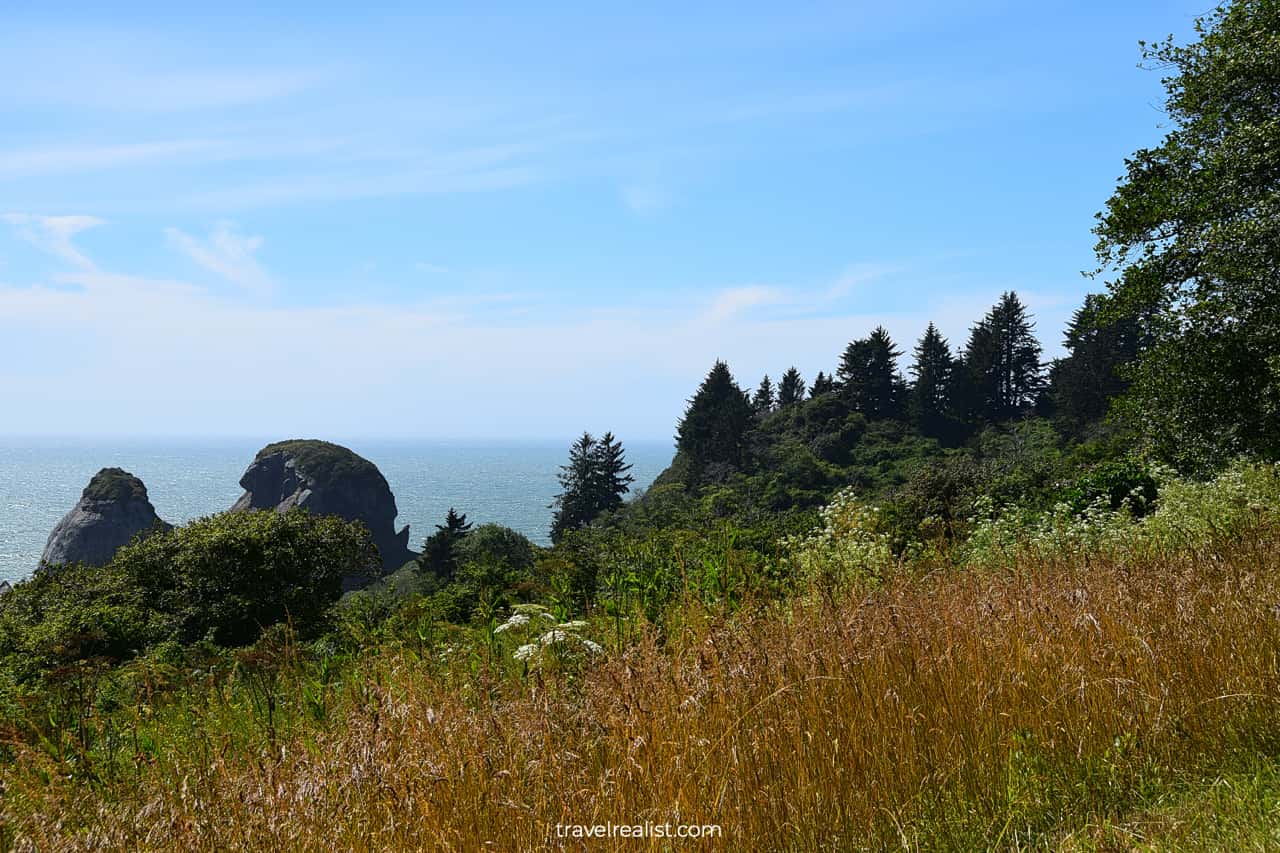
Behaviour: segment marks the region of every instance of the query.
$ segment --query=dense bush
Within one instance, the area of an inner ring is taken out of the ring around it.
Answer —
[[[121,549],[111,563],[101,569],[76,565],[38,573],[0,598],[0,665],[20,681],[62,664],[92,658],[127,659],[153,644],[169,641],[189,643],[207,638],[221,645],[242,645],[254,641],[264,627],[289,620],[301,635],[322,629],[328,607],[340,596],[344,574],[374,573],[381,563],[363,525],[295,510],[282,514],[267,511],[226,513],[201,519],[172,531],[139,539]]]
[[[1126,505],[1135,516],[1142,516],[1154,507],[1158,492],[1156,474],[1149,465],[1135,458],[1122,458],[1097,465],[1079,476],[1061,492],[1060,498],[1079,514],[1103,498],[1110,509],[1117,510]]]
[[[153,607],[149,595],[118,566],[94,567],[75,564],[35,573],[0,598],[0,666],[18,681],[25,681],[66,662],[91,659],[123,660],[167,635],[167,618]]]
[[[884,522],[892,533],[896,550],[901,551],[912,540],[929,541],[941,539],[948,543],[963,538],[974,513],[977,501],[985,492],[989,478],[985,467],[969,455],[957,452],[949,454],[935,461],[919,462],[904,483],[895,489],[885,507]]]
[[[1174,553],[1198,548],[1216,540],[1238,536],[1263,523],[1273,523],[1280,515],[1280,465],[1241,461],[1209,481],[1173,478],[1168,471],[1152,471],[1153,486],[1159,495],[1153,512],[1144,500],[1142,482],[1113,510],[1110,494],[1100,494],[1080,513],[1071,503],[1061,502],[1045,512],[1016,507],[1001,511],[987,500],[966,547],[966,561],[973,565],[1014,565],[1018,560],[1051,557],[1065,559],[1091,553]]]
[[[381,562],[363,524],[295,509],[284,514],[268,511],[225,513],[200,519],[164,535],[131,544],[118,553],[113,563],[132,583],[145,590],[152,605],[170,617],[173,637],[187,643],[208,636],[224,646],[250,643],[264,627],[288,619],[303,634],[318,625],[326,609],[340,597],[344,575],[376,575]]]
[[[479,562],[494,562],[504,564],[510,569],[519,573],[528,573],[533,570],[539,550],[526,536],[508,527],[497,524],[481,524],[469,531],[457,547],[457,557],[460,564]]]

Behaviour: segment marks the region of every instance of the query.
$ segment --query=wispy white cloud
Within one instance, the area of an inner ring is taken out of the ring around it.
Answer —
[[[430,274],[445,274],[450,272],[450,268],[442,265],[425,262],[417,262],[414,266],[417,271]]]
[[[217,141],[206,139],[184,139],[134,143],[97,145],[69,145],[15,149],[0,152],[0,179],[41,175],[91,171],[168,161],[197,154],[214,152],[223,145]]]
[[[50,217],[6,213],[2,221],[30,232],[70,268],[41,286],[0,286],[0,394],[20,416],[0,428],[33,433],[76,422],[75,413],[92,403],[99,432],[228,433],[475,436],[568,435],[603,416],[638,436],[667,435],[690,390],[715,358],[725,358],[744,386],[795,363],[806,376],[830,368],[846,342],[883,323],[904,348],[934,319],[955,342],[998,295],[996,291],[921,299],[893,311],[810,310],[833,290],[832,279],[787,287],[756,284],[722,290],[699,302],[602,303],[533,311],[517,322],[491,307],[539,308],[530,293],[451,294],[424,301],[351,302],[324,306],[285,306],[245,298],[245,294],[101,269],[73,243],[74,235],[102,221],[90,216]],[[202,239],[172,228],[168,238],[202,267],[252,290],[268,278],[254,256],[264,243],[223,223]],[[308,364],[285,384],[248,381],[264,364]],[[856,287],[881,265],[847,267],[834,281]],[[416,390],[425,386],[439,399],[467,399],[466,407],[424,407]],[[33,348],[50,353],[36,377],[17,354]],[[111,358],[86,358],[84,351],[59,346],[68,339],[86,341]],[[1047,293],[1030,295],[1036,305],[1053,301]],[[509,420],[513,409],[526,413],[517,425]],[[501,393],[476,395],[476,387],[500,389]]]
[[[0,391],[28,416],[5,426],[27,431],[60,422],[89,399],[109,398],[94,429],[112,432],[142,429],[135,412],[147,411],[146,429],[175,433],[212,432],[457,435],[564,435],[604,416],[640,435],[665,435],[689,389],[714,358],[724,355],[746,377],[769,351],[782,350],[814,335],[807,321],[762,329],[738,319],[714,325],[704,317],[679,318],[662,309],[632,308],[601,316],[582,311],[512,326],[482,312],[455,314],[432,306],[348,305],[329,307],[277,307],[240,304],[196,289],[115,276],[109,282],[94,274],[70,274],[63,279],[82,289],[0,287],[0,342],[20,332],[39,345],[75,336],[113,353],[111,359],[72,359],[60,367],[55,379],[64,392],[46,406],[25,405],[41,392],[23,372],[0,364]],[[249,382],[264,363],[309,365],[286,384]],[[422,408],[418,391],[425,386],[441,399],[467,399],[467,407]],[[156,407],[155,388],[164,388],[165,406]],[[515,425],[509,418],[513,409],[528,413]],[[306,330],[302,335],[280,335],[280,328]],[[476,395],[477,385],[502,392]],[[770,341],[768,350],[760,350],[761,335]]]
[[[257,261],[255,254],[265,242],[261,236],[245,236],[238,233],[230,222],[219,222],[211,234],[205,239],[196,238],[176,228],[167,228],[165,232],[171,244],[181,251],[197,264],[246,290],[260,294],[269,291],[273,286],[272,278]]]
[[[403,196],[483,192],[515,188],[537,182],[541,176],[535,169],[515,166],[459,170],[433,169],[384,170],[357,174],[320,174],[255,183],[196,193],[178,201],[179,205],[187,208],[219,210],[252,208],[269,206]]]
[[[751,285],[723,290],[716,295],[706,313],[706,317],[713,322],[724,322],[759,306],[778,303],[784,301],[785,295],[781,289],[762,285]]]
[[[896,313],[842,312],[789,317],[744,309],[768,303],[769,294],[742,288],[715,300],[725,311],[700,313],[659,305],[557,311],[515,324],[465,305],[351,303],[333,306],[277,306],[249,303],[183,284],[80,271],[59,278],[79,288],[0,288],[0,356],[18,333],[37,346],[69,338],[93,339],[112,359],[71,359],[59,366],[55,381],[63,391],[50,401],[47,375],[39,386],[15,366],[21,359],[0,359],[0,391],[24,417],[6,426],[26,432],[65,422],[89,400],[104,400],[96,430],[127,433],[144,427],[137,414],[146,411],[145,429],[176,434],[211,433],[458,436],[495,437],[569,435],[586,423],[626,424],[628,436],[667,436],[690,391],[716,358],[724,358],[744,386],[795,363],[806,376],[831,368],[846,341],[882,323],[899,342],[913,341],[939,308],[925,303]],[[287,384],[253,382],[262,364],[307,364]],[[422,406],[422,387],[437,399],[466,399],[465,407]],[[974,296],[963,317],[982,311],[996,294]],[[958,314],[943,332],[961,332]],[[154,389],[164,388],[164,405],[158,407]],[[279,335],[281,328],[302,330],[300,335]],[[511,411],[522,411],[519,424],[511,422]]]
[[[94,263],[74,245],[73,238],[80,232],[104,224],[104,221],[92,216],[80,215],[45,216],[22,213],[0,213],[0,221],[16,227],[19,235],[33,246],[78,268],[89,270],[95,269]]]
[[[620,190],[620,194],[623,204],[634,213],[641,215],[649,215],[660,211],[668,206],[670,199],[668,192],[661,187],[650,183],[624,185]]]
[[[47,34],[27,34],[25,42],[13,33],[0,40],[0,70],[8,84],[0,90],[0,103],[54,105],[132,113],[170,113],[229,108],[278,100],[299,94],[334,78],[331,69],[306,67],[205,67],[151,35],[123,38],[116,34],[99,33],[77,37],[62,33],[57,39]]]
[[[824,297],[827,302],[839,300],[855,290],[883,279],[888,276],[902,271],[902,266],[868,263],[850,265],[838,275],[836,279],[825,292]]]
[[[73,268],[40,287],[0,287],[0,394],[24,415],[6,428],[31,432],[76,422],[74,413],[93,402],[102,433],[137,431],[144,411],[147,430],[177,434],[212,433],[480,436],[567,435],[604,417],[638,436],[665,436],[697,381],[715,358],[726,358],[743,385],[795,363],[806,375],[829,369],[846,341],[882,323],[904,347],[933,319],[954,339],[999,295],[994,292],[920,301],[898,311],[782,311],[822,299],[832,288],[829,280],[801,288],[751,285],[718,291],[697,310],[668,300],[643,305],[601,304],[536,312],[515,323],[488,307],[498,301],[532,308],[529,294],[455,294],[423,302],[358,302],[326,306],[281,306],[244,298],[243,294],[98,269],[74,248],[60,256]],[[175,231],[169,238],[213,272],[231,279],[259,269],[253,257],[262,242],[223,225],[203,240]],[[37,381],[16,355],[19,347],[61,352],[56,341],[88,340],[112,358],[53,358]],[[11,213],[5,220],[69,237],[95,221],[92,217],[57,217],[51,226]],[[247,381],[265,364],[306,363],[286,384]],[[466,407],[423,407],[418,389],[425,387],[438,399],[467,399]],[[157,405],[155,388],[164,388],[164,406]],[[513,409],[523,412],[519,425],[509,421]],[[501,393],[475,394],[476,387],[500,389]],[[49,396],[48,382],[56,381],[61,393]],[[281,328],[301,330],[299,335],[280,335]]]

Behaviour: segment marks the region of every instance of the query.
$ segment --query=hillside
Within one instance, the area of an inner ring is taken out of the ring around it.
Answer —
[[[1139,844],[1231,846],[1271,835],[1280,801],[1276,599],[1280,576],[1280,471],[1239,469],[1208,486],[1167,484],[1167,506],[1139,522],[1116,516],[1049,536],[1038,530],[988,532],[963,571],[892,560],[847,503],[827,534],[796,543],[793,556],[806,578],[790,599],[707,605],[691,585],[653,622],[635,610],[560,627],[561,638],[531,655],[520,651],[555,623],[537,610],[467,632],[404,619],[343,645],[301,643],[276,631],[244,653],[149,656],[108,679],[82,667],[48,706],[54,727],[43,740],[10,739],[4,774],[6,833],[42,848],[62,845],[170,849],[474,848],[488,841],[510,849],[573,846],[555,837],[557,823],[715,824],[724,828],[716,850],[839,847],[958,849],[1002,845],[1102,849]]]

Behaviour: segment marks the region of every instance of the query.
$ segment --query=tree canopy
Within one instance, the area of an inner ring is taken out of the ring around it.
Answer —
[[[767,374],[762,379],[751,401],[751,407],[754,413],[761,416],[768,414],[774,409],[777,403],[774,385]]]
[[[783,408],[801,402],[804,398],[806,387],[805,382],[797,368],[792,365],[783,375],[778,388],[778,407]]]
[[[913,381],[909,397],[909,408],[911,416],[921,432],[932,437],[941,437],[947,434],[951,424],[952,386],[955,363],[949,344],[931,321],[914,350],[910,371]]]
[[[684,458],[686,484],[693,485],[721,478],[730,472],[742,468],[746,446],[746,435],[752,419],[752,410],[745,394],[735,381],[725,362],[718,359],[691,399],[677,429],[677,448]]]
[[[444,525],[436,525],[436,531],[425,540],[422,554],[418,561],[419,568],[432,573],[443,582],[447,582],[455,577],[459,568],[458,547],[468,534],[472,526],[466,519],[465,513],[459,513],[452,506],[448,511]]]
[[[1079,435],[1086,427],[1107,415],[1111,402],[1130,388],[1129,369],[1148,343],[1149,319],[1118,311],[1104,295],[1090,294],[1072,316],[1065,333],[1064,345],[1069,355],[1053,363],[1050,369],[1047,401],[1049,409],[1059,427],[1068,434]]]
[[[963,356],[959,387],[961,411],[969,420],[996,423],[1024,414],[1033,406],[1044,384],[1040,345],[1034,334],[1034,324],[1027,310],[1014,291],[1005,292],[983,319],[972,328]]]
[[[1133,406],[1155,451],[1187,469],[1204,469],[1242,452],[1274,457],[1280,454],[1280,118],[1280,6],[1270,0],[1234,0],[1197,21],[1198,41],[1181,47],[1170,39],[1143,46],[1145,60],[1169,73],[1163,80],[1170,128],[1160,145],[1139,150],[1126,161],[1126,172],[1097,220],[1097,252],[1102,269],[1119,271],[1109,287],[1122,311],[1155,306],[1154,343],[1141,357],[1134,375]]]
[[[837,374],[841,392],[853,411],[861,413],[869,420],[899,417],[903,411],[906,387],[897,367],[897,360],[901,354],[885,329],[878,325],[868,337],[850,342],[843,353]]]
[[[570,447],[569,462],[560,468],[559,481],[562,489],[551,506],[554,510],[551,531],[552,541],[558,541],[568,532],[588,525],[602,514],[620,508],[634,478],[629,472],[632,466],[626,462],[624,447],[611,432],[607,432],[598,440],[587,431]]]

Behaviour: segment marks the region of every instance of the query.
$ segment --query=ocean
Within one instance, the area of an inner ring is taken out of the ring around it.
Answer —
[[[175,524],[225,510],[242,494],[238,481],[258,450],[271,440],[171,440],[0,439],[0,580],[18,581],[34,571],[52,527],[75,504],[92,475],[104,467],[121,467],[141,478],[160,517]],[[513,528],[540,544],[547,544],[552,501],[559,489],[557,476],[568,455],[569,442],[530,441],[488,442],[337,440],[377,465],[391,486],[399,512],[397,527],[410,524],[410,544],[416,551],[452,506],[474,523],[496,522]],[[670,461],[673,451],[671,441],[624,442],[636,488],[647,487]]]

